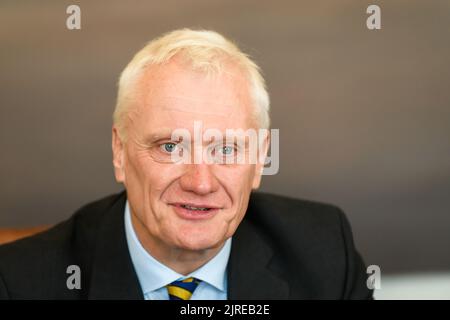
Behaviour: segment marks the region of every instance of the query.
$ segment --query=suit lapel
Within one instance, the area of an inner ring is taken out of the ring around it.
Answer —
[[[289,288],[288,283],[271,268],[271,263],[273,256],[273,251],[259,235],[252,225],[244,219],[233,237],[232,247],[228,269],[228,297],[230,300],[243,299],[287,299],[289,295]]]
[[[130,257],[125,234],[124,219],[124,213],[126,197],[125,191],[119,198],[108,212],[106,212],[102,220],[97,237],[97,245],[94,257],[91,281],[88,299],[143,299],[143,295]]]

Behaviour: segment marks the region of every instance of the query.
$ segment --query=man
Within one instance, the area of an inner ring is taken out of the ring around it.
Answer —
[[[124,185],[126,191],[94,202],[83,207],[68,220],[41,234],[0,247],[0,297],[6,299],[204,299],[369,299],[373,294],[366,286],[365,267],[353,244],[350,227],[343,213],[335,206],[253,192],[260,184],[264,161],[236,161],[239,154],[248,155],[255,141],[244,135],[244,143],[237,144],[237,136],[228,137],[229,132],[248,132],[269,128],[269,99],[263,79],[256,64],[232,43],[215,32],[184,29],[169,33],[151,42],[134,57],[121,75],[112,131],[113,162],[116,180]],[[268,151],[269,141],[267,137],[257,142],[257,149],[264,157]],[[215,134],[205,134],[211,129]]]

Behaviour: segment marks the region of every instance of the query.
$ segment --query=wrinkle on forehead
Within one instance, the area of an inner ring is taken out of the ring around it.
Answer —
[[[174,111],[192,114],[192,115],[205,116],[212,116],[229,117],[233,115],[238,109],[244,107],[242,106],[236,105],[240,103],[229,103],[222,101],[205,101],[202,97],[198,97],[175,95],[171,95],[169,96],[159,97],[158,101],[156,102],[151,99],[149,99],[147,106],[148,107],[154,108],[154,110],[169,111]]]

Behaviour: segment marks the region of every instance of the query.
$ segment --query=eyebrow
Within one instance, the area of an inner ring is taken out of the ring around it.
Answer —
[[[158,131],[151,132],[145,135],[144,138],[144,142],[147,144],[153,144],[159,142],[157,141],[166,140],[170,140],[172,136],[174,129],[166,128],[165,128]],[[216,140],[216,139],[208,141],[202,141],[204,145],[205,144],[216,142],[221,142],[225,143],[229,141],[233,143],[237,143],[238,141],[236,139],[236,135],[231,135],[223,134],[223,135],[222,139]],[[250,138],[249,137],[245,137],[244,144],[245,148],[248,148],[250,142]]]
[[[158,131],[152,132],[149,133],[144,136],[144,141],[147,143],[153,143],[163,139],[170,139],[172,134],[173,130],[172,130],[168,128],[166,129],[162,129]]]

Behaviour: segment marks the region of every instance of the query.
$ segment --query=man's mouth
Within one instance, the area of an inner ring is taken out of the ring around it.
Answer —
[[[173,203],[171,204],[174,208],[179,217],[190,220],[195,220],[208,219],[215,215],[220,209],[220,207],[214,205],[204,204],[182,203]]]
[[[188,205],[179,205],[182,207],[189,210],[200,211],[208,211],[212,209],[213,208],[205,207],[196,207]]]

